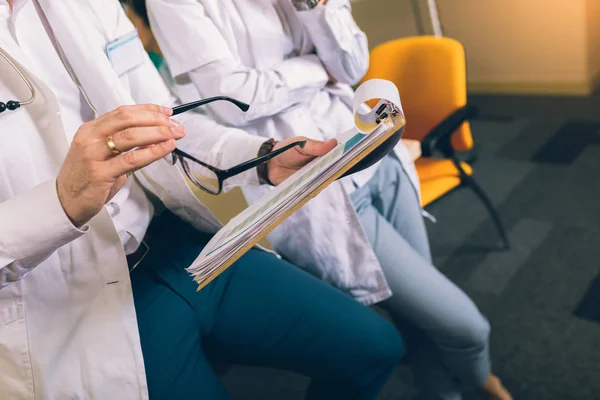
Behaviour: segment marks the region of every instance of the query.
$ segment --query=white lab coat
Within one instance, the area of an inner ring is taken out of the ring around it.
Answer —
[[[63,211],[56,193],[55,180],[69,145],[60,117],[56,96],[36,77],[35,68],[9,39],[7,27],[0,23],[0,51],[8,55],[35,86],[38,95],[34,103],[0,115],[0,399],[148,399],[146,380],[128,269],[122,244],[107,210],[103,210],[81,230],[74,228]],[[101,115],[122,105],[144,102],[172,105],[174,101],[148,58],[143,65],[119,78],[114,72],[104,52],[105,42],[132,31],[132,26],[116,0],[38,0],[68,61],[92,104]],[[157,207],[164,205],[201,231],[214,232],[220,227],[218,221],[193,195],[178,169],[161,160],[134,175],[151,195]],[[200,147],[214,150],[205,157],[208,162],[225,167],[253,157],[264,139],[250,136],[242,131],[220,126],[202,115],[192,114],[182,119]],[[0,57],[0,95],[2,99],[28,99],[30,92],[15,71]],[[37,134],[43,137],[43,148],[31,148],[22,132]],[[240,176],[236,183],[258,183],[256,172]]]
[[[352,19],[348,0],[329,0],[326,6],[309,11],[297,12],[290,0],[256,0],[252,7],[244,7],[242,1],[233,2],[234,7],[229,8],[219,0],[148,0],[147,5],[152,28],[179,88],[191,93],[195,88],[199,97],[227,95],[249,103],[251,107],[247,114],[238,113],[227,103],[211,105],[212,115],[221,123],[239,127],[253,134],[279,139],[303,135],[317,139],[333,137],[353,126],[351,83],[356,83],[366,72],[369,56],[366,38]],[[341,182],[333,184],[276,228],[268,237],[275,249],[289,260],[367,304],[378,303],[391,295],[380,266],[363,230],[347,193],[355,184],[360,186],[366,183],[374,173],[375,166]],[[418,194],[418,179],[412,159],[404,145],[398,144],[396,151]],[[244,193],[249,202],[257,201],[269,187],[244,188]],[[291,57],[284,57],[290,47],[281,31],[282,20],[292,39],[294,50]],[[326,86],[328,72],[340,83]],[[223,65],[232,70],[225,75]],[[324,113],[323,104],[332,106]]]

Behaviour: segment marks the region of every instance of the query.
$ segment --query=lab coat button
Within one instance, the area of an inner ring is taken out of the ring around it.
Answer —
[[[115,217],[120,212],[120,208],[118,204],[115,202],[110,202],[106,204],[107,210],[109,213],[111,217]]]

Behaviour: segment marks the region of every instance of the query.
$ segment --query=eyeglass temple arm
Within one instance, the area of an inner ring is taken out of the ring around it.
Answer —
[[[209,169],[217,174],[219,178],[223,180],[255,167],[271,159],[295,146],[300,146],[302,149],[305,145],[307,141],[297,141],[257,158],[252,159],[226,170],[222,170],[212,166],[199,160],[193,156],[177,148],[173,152],[173,153],[191,160]]]
[[[226,96],[217,96],[192,102],[180,105],[172,108],[173,112],[173,116],[180,114],[206,104],[216,101],[224,100],[229,102],[233,104],[237,107],[244,112],[247,112],[250,106],[248,104]]]
[[[296,146],[302,148],[306,145],[307,141],[297,141],[280,148],[262,156],[249,160],[241,164],[235,166],[229,169],[221,171],[224,175],[224,179],[241,173],[245,171],[255,167],[263,163]]]

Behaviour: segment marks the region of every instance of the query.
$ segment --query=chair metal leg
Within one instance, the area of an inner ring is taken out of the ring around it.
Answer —
[[[496,210],[488,196],[485,192],[473,178],[472,176],[464,174],[462,178],[463,178],[463,184],[467,186],[472,189],[482,202],[487,210],[503,242],[503,250],[508,250],[510,246],[509,240],[503,225]]]

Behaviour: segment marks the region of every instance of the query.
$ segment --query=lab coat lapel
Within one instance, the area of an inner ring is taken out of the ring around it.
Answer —
[[[238,42],[232,26],[231,17],[228,11],[230,9],[220,2],[225,0],[207,0],[202,2],[205,8],[207,15],[213,20],[219,31],[225,39],[232,53],[235,54],[239,53]],[[216,52],[209,48],[205,52]],[[226,0],[230,2],[234,0]]]
[[[290,0],[278,0],[277,3],[283,18],[285,18],[290,30],[297,53],[301,55],[308,54],[314,52],[314,45],[306,30],[297,16],[298,12]]]
[[[273,67],[271,66],[280,61],[283,53],[281,39],[283,35],[277,31],[270,33],[269,30],[279,29],[280,25],[277,20],[279,17],[270,0],[234,1],[236,3],[243,3],[237,8],[246,29],[249,48],[248,52],[252,60],[254,67],[260,69]],[[269,44],[265,45],[265,40],[269,40]]]
[[[3,39],[0,34],[0,48],[12,61],[20,66],[25,69],[29,70],[33,70],[31,63],[29,62],[27,58],[22,52],[18,46],[15,46],[8,41]],[[7,62],[4,60],[0,59],[0,62]]]
[[[21,50],[15,43],[10,36],[11,34],[8,29],[7,23],[2,20],[2,16],[0,16],[0,24],[2,24],[0,27],[0,48],[4,53],[10,57],[12,61],[18,63],[22,67],[30,71],[34,70],[32,64]],[[0,13],[9,12],[3,9],[0,9]],[[6,5],[0,5],[0,7],[8,7],[7,3]],[[0,59],[0,62],[7,62],[4,60]]]
[[[82,10],[81,5],[76,2],[44,0],[38,0],[45,15],[64,54],[87,96],[99,115],[106,113],[123,104],[133,104],[134,102],[131,96],[123,87],[104,52],[92,39],[98,32],[89,29],[79,21],[89,21],[91,18],[80,18],[79,13],[86,13],[93,14],[92,8]],[[92,19],[98,16],[90,15]]]
[[[68,143],[60,117],[59,107],[56,98],[47,85],[36,76],[35,68],[19,47],[7,40],[3,40],[0,34],[0,50],[11,60],[14,65],[32,84],[35,90],[35,99],[33,103],[22,107],[22,112],[27,112],[31,115],[51,157],[53,165],[49,167],[57,172],[64,159],[68,149]],[[1,83],[9,86],[16,85],[14,89],[18,99],[28,99],[31,93],[16,71],[4,59],[0,58],[0,63],[3,63],[0,76],[7,80]]]

